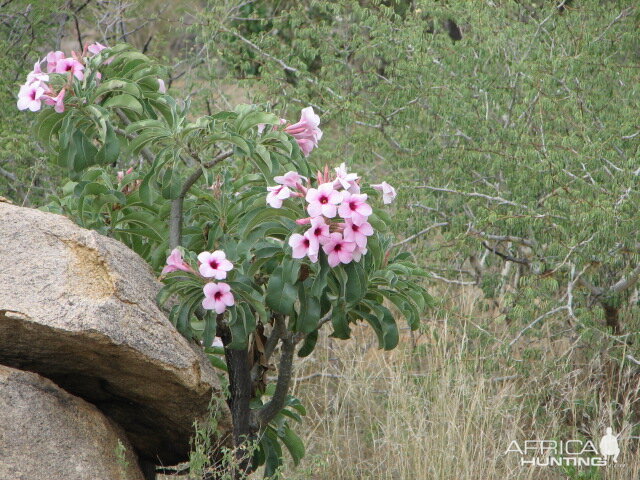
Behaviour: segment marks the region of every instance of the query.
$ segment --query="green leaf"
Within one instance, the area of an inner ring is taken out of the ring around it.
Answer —
[[[318,299],[322,295],[327,285],[327,276],[331,269],[329,265],[328,266],[327,256],[321,248],[318,257],[318,262],[320,269],[315,278],[311,287],[310,294]]]
[[[297,297],[297,290],[295,286],[285,281],[283,274],[282,266],[278,266],[272,274],[269,280],[266,293],[266,302],[268,307],[277,312],[287,315],[292,315],[294,312],[294,304]]]
[[[332,321],[333,331],[331,337],[342,339],[346,339],[350,338],[350,328],[348,323],[348,319],[346,313],[342,307],[334,307],[332,317]]]
[[[96,159],[97,149],[93,144],[81,130],[76,130],[73,134],[71,143],[74,145],[75,154],[72,161],[72,169],[77,172],[79,172],[96,163]]]
[[[279,118],[275,115],[270,113],[257,111],[253,111],[248,114],[242,118],[238,126],[238,132],[243,135],[247,130],[260,124],[264,124],[275,125],[279,124]]]
[[[104,102],[103,106],[106,108],[120,109],[124,109],[132,111],[140,115],[143,111],[143,107],[137,99],[131,95],[125,93],[111,97]]]
[[[106,135],[104,143],[98,152],[96,158],[96,162],[103,165],[115,163],[118,158],[120,151],[120,143],[110,123],[107,123]]]
[[[229,325],[232,335],[232,342],[226,347],[233,349],[242,349],[246,348],[250,333],[254,331],[256,326],[256,322],[255,317],[250,307],[245,303],[243,303],[230,310],[236,312],[236,315],[232,315],[229,321]]]
[[[304,445],[302,441],[289,427],[284,427],[282,434],[279,435],[283,443],[286,447],[291,455],[295,465],[297,466],[305,453],[305,449]]]
[[[304,283],[299,283],[298,286],[299,310],[296,323],[296,330],[306,334],[309,334],[317,329],[321,314],[320,303],[318,299],[310,294],[311,279],[307,279]]]
[[[318,330],[313,330],[315,331],[309,333],[305,338],[301,348],[299,349],[298,354],[299,357],[305,357],[311,354],[315,348],[318,338]]]
[[[117,79],[112,79],[104,82],[99,86],[96,89],[93,96],[94,100],[99,96],[108,93],[119,91],[126,93],[130,95],[139,96],[141,92],[139,88],[133,83],[125,80]]]
[[[358,303],[364,296],[367,290],[368,285],[366,272],[359,262],[351,262],[343,267],[347,275],[347,279],[345,289],[345,295],[346,301],[350,304]]]

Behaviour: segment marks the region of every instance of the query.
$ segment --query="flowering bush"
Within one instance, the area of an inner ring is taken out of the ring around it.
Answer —
[[[266,475],[271,476],[281,461],[283,443],[297,463],[304,453],[302,443],[290,428],[290,420],[299,421],[304,408],[288,393],[294,357],[311,354],[322,326],[331,322],[333,338],[349,338],[352,323],[367,322],[375,331],[381,348],[393,349],[400,339],[395,314],[403,314],[412,329],[418,328],[421,313],[431,298],[413,277],[425,274],[410,261],[408,254],[395,252],[386,231],[391,220],[383,207],[395,198],[395,190],[385,182],[368,187],[357,174],[349,172],[345,164],[315,172],[307,158],[322,138],[319,116],[309,107],[302,110],[300,121],[292,124],[256,106],[240,105],[236,109],[192,119],[188,102],[181,103],[166,93],[162,69],[145,56],[123,44],[108,49],[96,43],[81,55],[47,54],[46,75],[39,61],[19,95],[19,107],[40,111],[36,129],[39,138],[50,147],[53,159],[68,172],[70,180],[47,208],[70,216],[82,225],[120,239],[149,262],[165,282],[157,300],[164,306],[171,297],[180,299],[168,307],[170,320],[185,337],[197,341],[229,379],[235,443],[242,467],[249,471],[266,462]],[[276,384],[269,384],[266,376],[279,346]],[[254,439],[259,446],[249,459],[241,447]]]

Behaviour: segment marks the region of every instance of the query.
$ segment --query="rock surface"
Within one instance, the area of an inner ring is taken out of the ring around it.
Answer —
[[[94,406],[66,392],[50,381],[36,374],[17,370],[0,365],[0,480],[47,480],[54,479],[77,480],[142,480],[143,476],[138,466],[136,458],[123,430],[110,421]],[[119,441],[121,446],[117,455]]]
[[[212,395],[222,399],[218,378],[204,355],[195,349],[179,334],[156,304],[155,297],[160,285],[145,262],[120,242],[81,228],[62,216],[0,202],[0,363],[41,374],[70,392],[92,403],[125,429],[129,438],[141,457],[157,464],[171,465],[187,459],[194,420],[205,419]],[[224,402],[220,402],[218,423],[223,432],[230,431],[230,415]]]

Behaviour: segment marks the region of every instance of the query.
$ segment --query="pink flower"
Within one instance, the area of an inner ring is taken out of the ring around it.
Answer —
[[[396,197],[396,190],[390,185],[386,182],[382,182],[381,184],[371,185],[374,189],[383,193],[383,204],[391,204]]]
[[[346,241],[340,233],[335,232],[331,234],[331,238],[323,247],[323,249],[328,256],[328,263],[331,267],[335,267],[340,263],[348,264],[353,260],[355,251],[358,246],[353,242]]]
[[[56,97],[52,97],[49,95],[44,95],[43,97],[46,105],[54,106],[54,110],[58,113],[63,113],[65,109],[64,105],[63,100],[65,96],[66,92],[65,88],[63,88]]]
[[[357,262],[359,262],[362,256],[366,254],[368,250],[366,248],[362,248],[358,247],[354,250],[353,255],[353,260]]]
[[[289,198],[292,193],[287,186],[281,185],[280,186],[266,187],[269,192],[266,198],[266,202],[273,208],[281,208],[284,200]]]
[[[107,47],[103,45],[98,42],[95,42],[87,47],[87,49],[91,54],[95,55],[99,53],[103,50],[107,48]]]
[[[202,252],[197,257],[200,263],[199,270],[200,274],[204,277],[209,278],[213,277],[219,280],[226,278],[227,272],[233,269],[233,264],[227,260],[224,252],[220,250],[217,250],[213,252]]]
[[[338,210],[340,216],[345,219],[352,219],[354,223],[361,224],[366,221],[366,219],[372,212],[371,206],[366,203],[367,198],[367,194],[352,194],[348,192],[345,192],[343,200]]]
[[[84,65],[80,62],[74,58],[70,57],[68,58],[64,58],[56,62],[55,73],[64,73],[71,72],[78,80],[82,80],[84,77],[83,69],[84,71]]]
[[[303,258],[308,255],[312,262],[316,263],[319,249],[319,244],[315,239],[310,236],[309,237],[308,232],[303,235],[295,233],[290,236],[288,244],[292,247],[292,257],[298,259]]]
[[[336,216],[337,210],[337,205],[343,200],[343,194],[335,190],[332,182],[320,184],[318,188],[319,189],[311,188],[307,191],[306,199],[309,204],[307,207],[308,214],[312,217],[316,217],[320,215],[323,215],[328,218],[332,218]]]
[[[347,173],[347,169],[345,163],[342,163],[340,166],[335,168],[336,174],[336,180],[333,182],[337,189],[340,185],[344,190],[349,190],[354,184],[357,185],[355,181],[359,178],[357,174],[353,173]],[[355,193],[360,193],[358,192],[352,192]]]
[[[47,73],[61,73],[57,71],[57,64],[65,58],[65,54],[60,51],[51,51],[46,55],[47,67]]]
[[[134,168],[135,167],[130,167],[126,172],[120,171],[117,172],[117,178],[118,182],[122,182],[125,176],[133,172]]]
[[[309,239],[321,245],[327,243],[330,239],[330,230],[329,226],[325,221],[323,217],[319,216],[311,220],[311,227],[307,231],[305,235],[307,235]]]
[[[320,123],[320,117],[316,114],[314,112],[312,107],[307,107],[301,110],[301,116],[299,122],[288,126],[284,130],[285,132],[293,136],[296,140],[305,157],[309,155],[313,148],[318,146],[318,142],[322,137],[322,132],[318,127]]]
[[[33,71],[28,74],[26,83],[31,84],[37,82],[44,83],[49,81],[49,75],[42,72],[41,67],[41,62],[35,62]],[[44,87],[46,86],[42,85],[44,89]]]
[[[284,185],[291,188],[296,188],[297,185],[301,183],[303,179],[306,180],[306,178],[302,176],[298,173],[294,171],[289,171],[283,176],[278,176],[274,177],[274,181],[279,184]]]
[[[367,237],[373,235],[374,231],[372,226],[367,222],[365,221],[360,224],[353,223],[352,219],[347,219],[345,222],[345,226],[343,232],[344,239],[355,243],[359,248],[364,249],[367,244]]]
[[[158,83],[158,92],[162,94],[165,94],[167,91],[165,83],[165,81],[159,78],[157,79]]]
[[[22,85],[19,90],[18,97],[17,106],[19,110],[24,110],[28,109],[33,112],[40,110],[41,106],[41,102],[45,93],[44,89],[39,82]]]
[[[163,269],[161,273],[164,274],[169,273],[180,270],[182,271],[193,272],[192,268],[183,260],[180,250],[176,248],[177,249],[172,250],[171,254],[167,257],[166,261],[166,265]]]
[[[223,282],[215,283],[209,282],[203,288],[203,292],[205,296],[202,302],[203,308],[209,310],[215,310],[216,313],[221,314],[225,311],[227,307],[234,305],[235,301],[229,285]]]

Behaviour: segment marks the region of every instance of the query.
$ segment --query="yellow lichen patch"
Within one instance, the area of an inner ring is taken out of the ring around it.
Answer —
[[[69,290],[75,294],[91,298],[104,298],[113,295],[115,291],[115,283],[103,259],[97,250],[90,248],[85,245],[79,243],[66,241],[66,243],[69,248],[69,257],[68,278]]]

